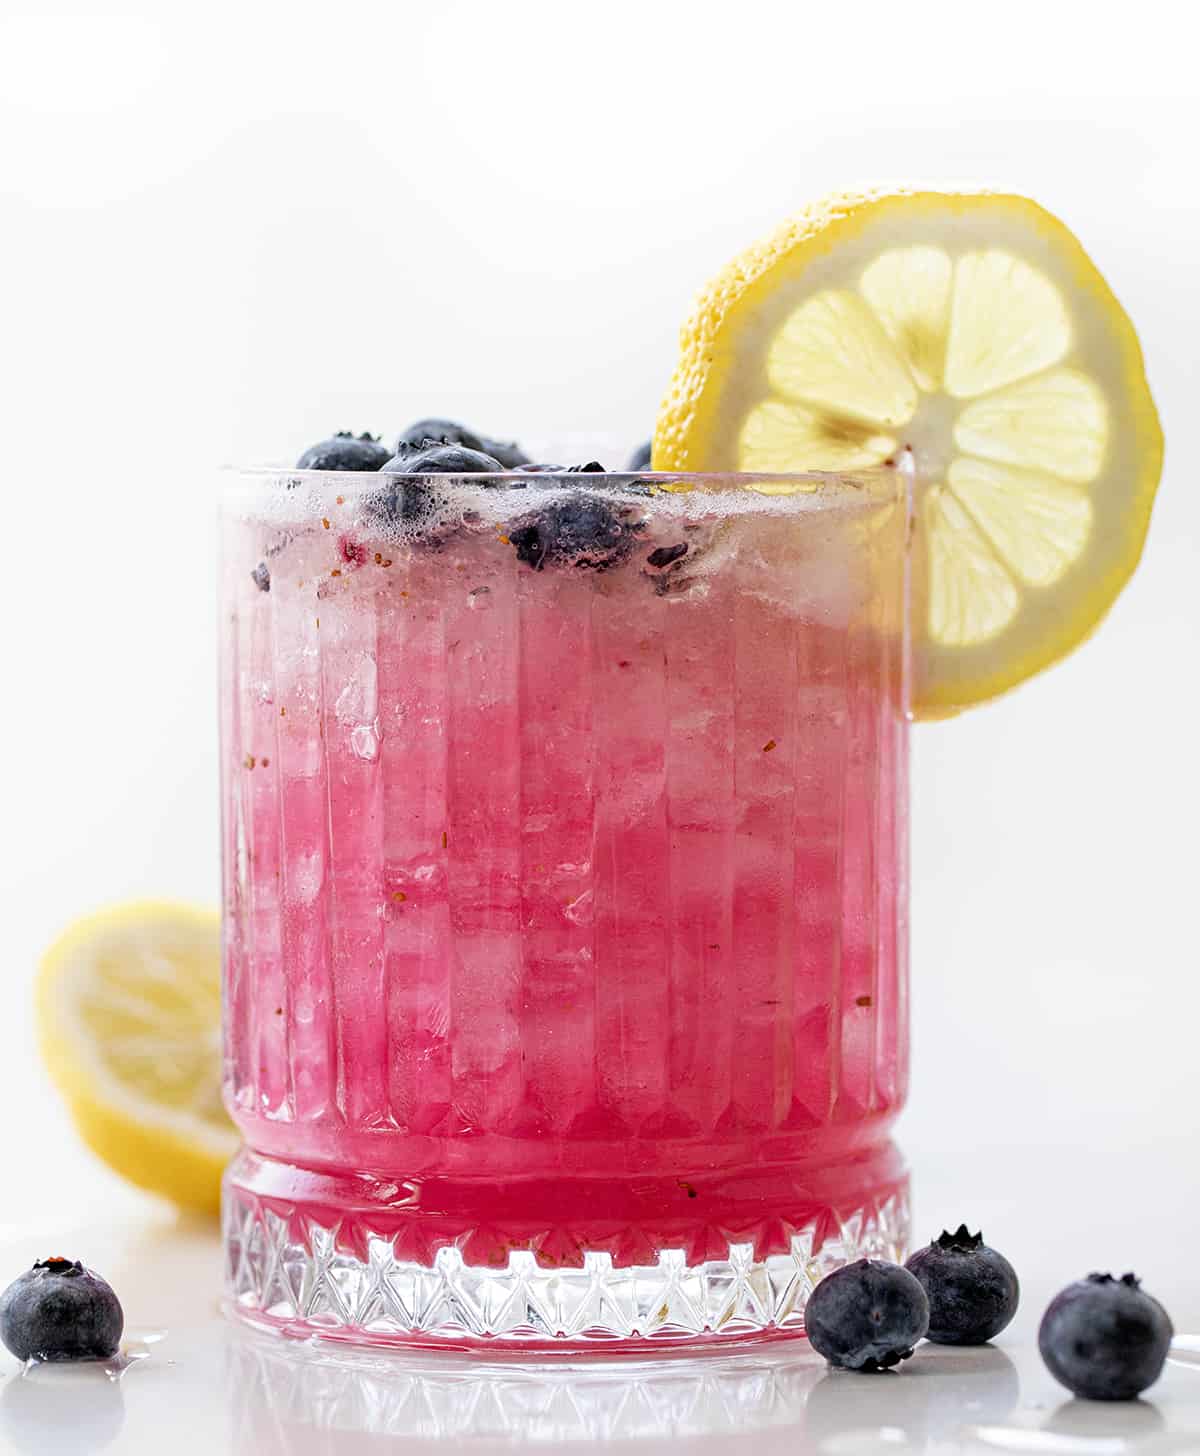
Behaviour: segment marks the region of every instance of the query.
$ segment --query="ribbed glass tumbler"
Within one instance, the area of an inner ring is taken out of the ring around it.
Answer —
[[[226,1178],[224,1218],[229,1307],[260,1327],[371,1344],[585,1347],[695,1345],[802,1330],[805,1297],[822,1273],[864,1253],[897,1258],[907,1239],[906,1174],[888,1134],[907,1083],[907,496],[896,472],[850,477],[532,475],[428,477],[263,471],[238,475],[224,495],[221,604],[226,1099],[246,1144]]]

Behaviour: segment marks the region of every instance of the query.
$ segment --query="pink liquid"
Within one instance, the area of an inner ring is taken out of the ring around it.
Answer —
[[[373,1237],[389,1241],[397,1259],[429,1264],[448,1245],[468,1264],[501,1267],[514,1250],[532,1250],[540,1267],[579,1266],[587,1251],[607,1251],[616,1267],[652,1264],[664,1249],[683,1249],[690,1265],[751,1242],[757,1259],[785,1250],[795,1228],[826,1226],[896,1189],[903,1173],[886,1136],[906,1091],[906,763],[902,513],[847,501],[634,500],[625,509],[633,550],[610,569],[519,562],[507,532],[530,504],[530,491],[495,493],[468,523],[481,494],[464,492],[437,544],[400,538],[361,507],[364,478],[339,476],[280,520],[251,508],[228,512],[225,531],[223,715],[227,1101],[247,1144],[232,1185],[289,1224],[301,1244],[314,1223],[361,1259]],[[648,564],[654,549],[687,542],[688,554],[666,570]],[[251,578],[260,560],[270,566],[269,592]]]

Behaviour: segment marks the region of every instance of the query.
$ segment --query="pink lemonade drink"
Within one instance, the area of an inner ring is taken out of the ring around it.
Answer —
[[[898,1258],[907,1235],[904,1167],[888,1136],[907,1083],[906,498],[894,471],[859,477],[402,476],[316,472],[248,474],[229,490],[223,515],[222,676],[226,1100],[246,1143],[225,1179],[228,1301],[245,1320],[293,1334],[399,1344],[693,1344],[802,1329],[805,1296],[823,1272],[862,1254]]]

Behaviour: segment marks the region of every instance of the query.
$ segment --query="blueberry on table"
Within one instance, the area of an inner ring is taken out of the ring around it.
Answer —
[[[864,1258],[832,1272],[817,1284],[805,1308],[805,1329],[812,1347],[835,1367],[868,1372],[888,1369],[912,1355],[915,1346],[925,1335],[929,1325],[929,1303],[920,1282],[902,1266]]]
[[[1019,1303],[1019,1281],[1009,1260],[985,1244],[980,1233],[970,1234],[964,1223],[953,1233],[945,1231],[936,1240],[910,1257],[905,1266],[921,1283],[929,1300],[930,1320],[927,1338],[936,1344],[977,1345],[989,1341],[1011,1322]]]
[[[368,434],[356,437],[348,432],[339,432],[330,438],[310,447],[298,458],[296,469],[335,471],[378,471],[388,459],[390,452],[378,439]]]
[[[38,1262],[0,1294],[0,1340],[17,1359],[67,1360],[108,1358],[117,1352],[124,1325],[123,1311],[115,1293],[103,1279],[77,1261],[56,1257]]]
[[[1132,1400],[1153,1384],[1162,1372],[1174,1331],[1163,1305],[1140,1289],[1140,1281],[1131,1273],[1117,1279],[1107,1273],[1093,1273],[1063,1289],[1048,1306],[1038,1331],[1038,1348],[1051,1375],[1075,1395],[1094,1400]]]
[[[625,469],[632,472],[637,472],[649,469],[651,465],[652,453],[652,441],[648,440],[633,450]]]
[[[508,536],[516,550],[518,560],[539,571],[548,563],[576,565],[593,569],[603,569],[614,565],[628,554],[633,544],[632,528],[623,524],[616,510],[603,498],[580,491],[546,505],[527,521],[509,529]]]

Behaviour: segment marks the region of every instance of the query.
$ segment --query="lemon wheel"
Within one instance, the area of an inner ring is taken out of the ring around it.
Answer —
[[[939,717],[1002,693],[1066,654],[1094,630],[1139,561],[1162,462],[1162,436],[1132,324],[1079,243],[1062,223],[1027,198],[989,193],[877,192],[826,198],[737,259],[702,293],[682,335],[681,357],[656,427],[652,460],[656,470],[851,471],[891,464],[908,450],[915,465],[914,596],[914,713]]]

